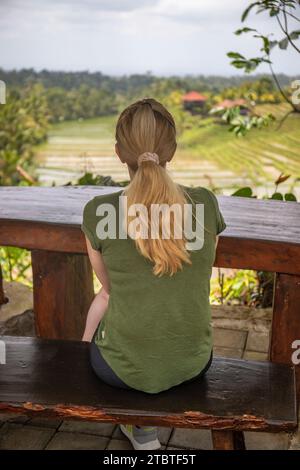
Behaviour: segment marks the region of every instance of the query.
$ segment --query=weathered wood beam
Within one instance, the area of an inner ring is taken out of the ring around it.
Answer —
[[[50,418],[59,417],[65,419],[74,419],[117,424],[122,423],[141,425],[162,426],[196,429],[213,429],[213,437],[216,446],[224,440],[241,444],[242,440],[239,433],[245,431],[285,432],[295,430],[295,424],[290,422],[278,422],[249,415],[237,416],[221,416],[209,415],[199,412],[193,412],[193,416],[188,412],[170,414],[161,412],[155,413],[116,408],[106,408],[87,406],[82,406],[67,404],[50,404],[26,402],[24,403],[0,402],[0,411],[7,412],[18,413],[34,417],[45,417]],[[236,431],[237,435],[231,436],[231,431]]]
[[[34,300],[34,309],[36,324],[36,330],[39,336],[46,338],[81,339],[83,333],[87,313],[94,296],[92,268],[87,256],[38,250],[31,251],[32,259],[33,280]]]
[[[3,280],[1,264],[0,265],[0,306],[7,303],[8,302],[8,298],[5,296],[3,284]]]
[[[295,340],[300,340],[300,276],[280,273],[276,273],[275,280],[273,303],[273,313],[269,357],[272,362],[292,364],[292,356],[295,351],[292,346]],[[300,393],[300,364],[295,364],[297,379],[297,383],[298,393]]]
[[[227,268],[246,269],[263,270],[271,272],[280,272],[300,275],[300,245],[291,243],[285,244],[280,241],[277,242],[273,241],[246,239],[229,236],[221,235],[219,241],[215,263],[216,266]],[[68,253],[86,254],[86,247],[84,235],[81,231],[79,226],[49,224],[40,222],[6,221],[4,225],[0,226],[0,243],[5,246],[17,246],[29,249],[45,250]]]

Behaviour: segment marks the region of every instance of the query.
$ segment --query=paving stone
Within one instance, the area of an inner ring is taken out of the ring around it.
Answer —
[[[32,426],[42,427],[49,428],[57,429],[60,425],[62,423],[62,419],[58,418],[49,418],[37,417],[29,420],[28,424]]]
[[[300,430],[299,428],[297,432],[292,434],[291,441],[290,445],[289,450],[300,450]]]
[[[288,448],[290,438],[288,433],[277,433],[255,432],[244,432],[245,440],[245,445],[248,450],[287,450]]]
[[[258,332],[251,330],[248,335],[246,346],[246,350],[251,351],[255,351],[260,352],[267,353],[269,348],[269,334],[267,333],[262,332]]]
[[[186,450],[184,448],[176,447],[169,446],[165,448],[167,449],[165,450],[169,450],[167,451],[172,450],[181,450],[179,451]]]
[[[15,423],[20,423],[20,424],[28,422],[30,419],[28,416],[22,415],[18,413],[0,413],[0,422],[7,422],[7,421]]]
[[[270,329],[272,317],[272,308],[264,308],[266,309],[239,305],[211,305],[212,317],[212,323],[215,328],[224,328],[247,331],[253,330],[263,332],[268,332]]]
[[[128,439],[124,440],[125,439],[111,439],[106,449],[107,450],[133,450],[133,447],[131,443]]]
[[[167,427],[159,427],[158,430],[158,438],[162,445],[163,444],[167,444],[170,438],[173,428]]]
[[[106,449],[107,450],[133,450],[133,447],[129,440],[117,439],[111,439]],[[157,450],[164,450],[167,448],[165,447],[167,446],[163,445]]]
[[[1,305],[0,328],[0,334],[13,334],[26,335],[27,331],[23,332],[24,331],[21,327],[19,330],[11,330],[11,328],[6,328],[6,322],[10,322],[15,319],[20,319],[22,315],[26,312],[30,311],[33,307],[33,292],[30,287],[25,285],[20,282],[13,281],[9,282],[4,281],[3,284],[5,294],[10,301],[5,304]]]
[[[45,450],[104,450],[108,443],[109,439],[104,437],[82,433],[62,432],[57,432],[48,444]]]
[[[194,429],[176,428],[173,433],[169,442],[169,446],[174,447],[180,447],[198,449],[208,450],[212,449],[212,442],[211,433],[209,430],[199,429]]]
[[[247,335],[247,331],[234,330],[230,329],[220,328],[213,328],[213,334],[214,346],[219,347],[234,349],[244,349],[246,343]]]
[[[70,432],[78,432],[82,433],[93,434],[108,437],[106,436],[111,436],[116,426],[115,424],[108,423],[94,422],[84,421],[68,420],[64,420],[61,426],[60,425],[59,431]]]
[[[34,427],[28,425],[24,426],[20,424],[11,423],[7,422],[1,427],[0,434],[0,449],[23,450],[34,450],[43,449],[47,444],[55,432],[53,429],[50,429]]]
[[[289,450],[300,450],[300,425],[298,425],[298,428],[296,432],[292,433],[290,437],[291,437],[290,443]],[[300,408],[299,406],[298,415],[298,421],[300,424]]]
[[[172,432],[172,428],[166,427],[158,427],[158,438],[162,445],[163,444],[167,444],[169,440],[170,436]],[[127,438],[121,431],[119,426],[116,426],[116,428],[112,436],[113,439],[122,440],[127,440]]]
[[[243,353],[243,350],[241,349],[235,349],[220,347],[214,347],[214,348],[213,352],[214,356],[218,356],[230,358],[241,358]]]
[[[268,354],[263,352],[249,351],[245,351],[244,354],[243,359],[247,360],[260,361],[267,361],[268,359]]]

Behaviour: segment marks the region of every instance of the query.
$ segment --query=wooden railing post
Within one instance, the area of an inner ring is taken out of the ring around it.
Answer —
[[[87,255],[71,254],[40,250],[32,250],[31,254],[32,258],[34,305],[34,309],[37,333],[40,337],[58,339],[70,339],[77,340],[81,339],[83,333],[87,313],[94,296],[92,269]]]
[[[244,436],[242,431],[218,430],[211,430],[212,436],[213,446],[214,450],[245,450],[245,443]]]
[[[273,313],[271,337],[269,355],[270,360],[274,362],[292,364],[292,357],[294,350],[292,346],[295,340],[300,340],[300,276],[281,273],[276,273],[274,286],[273,309]],[[298,380],[298,397],[300,390],[300,365],[296,365],[296,369]]]
[[[0,265],[0,306],[8,302],[8,298],[5,296],[3,284],[3,280],[1,264]]]

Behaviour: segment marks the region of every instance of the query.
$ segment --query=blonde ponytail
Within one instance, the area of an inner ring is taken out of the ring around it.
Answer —
[[[116,132],[116,139],[122,161],[126,162],[134,173],[131,183],[125,188],[124,193],[127,198],[127,206],[141,204],[146,207],[149,216],[147,220],[148,238],[138,238],[134,240],[138,250],[142,255],[153,263],[153,273],[159,276],[166,274],[172,275],[182,268],[183,263],[191,264],[189,253],[186,249],[184,236],[175,239],[175,217],[173,212],[170,213],[171,218],[166,222],[165,217],[159,218],[158,238],[151,238],[151,208],[153,204],[167,204],[169,208],[174,204],[181,208],[181,213],[184,214],[184,206],[187,202],[183,190],[171,178],[165,168],[166,162],[171,160],[176,150],[176,132],[174,120],[169,112],[159,102],[149,98],[135,103],[124,110],[121,114],[117,123]],[[138,157],[145,152],[149,152],[158,154],[159,163],[148,159],[139,162]],[[169,237],[165,238],[161,237],[167,222],[170,226]],[[127,213],[128,223],[131,218]]]

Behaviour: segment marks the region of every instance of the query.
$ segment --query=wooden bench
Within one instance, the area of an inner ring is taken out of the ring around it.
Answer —
[[[109,386],[96,377],[89,364],[88,343],[84,342],[21,337],[1,336],[6,346],[6,364],[0,364],[0,412],[18,412],[32,416],[60,417],[114,423],[127,423],[162,426],[211,429],[214,449],[244,449],[243,431],[266,431],[270,432],[291,431],[297,427],[295,372],[292,366],[263,362],[245,361],[236,359],[214,358],[213,363],[205,378],[156,394],[147,394],[137,391],[122,390]]]
[[[33,274],[34,310],[37,333],[39,337],[58,339],[81,339],[87,312],[93,297],[92,270],[87,256],[84,236],[80,229],[83,209],[86,202],[96,195],[119,191],[119,187],[77,186],[71,187],[0,187],[0,245],[22,247],[31,250]],[[276,273],[274,291],[273,314],[269,358],[272,362],[291,364],[292,346],[293,342],[300,339],[299,307],[300,303],[300,204],[295,202],[287,202],[249,198],[221,196],[218,200],[227,224],[226,230],[221,233],[215,263],[217,267],[263,270]],[[295,367],[300,379],[300,364]]]

